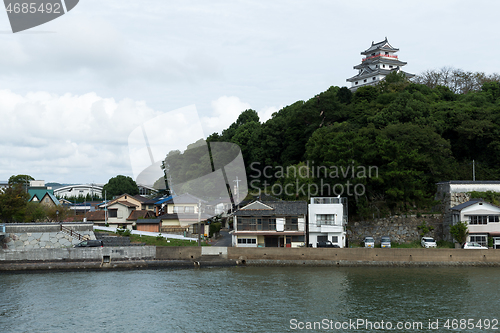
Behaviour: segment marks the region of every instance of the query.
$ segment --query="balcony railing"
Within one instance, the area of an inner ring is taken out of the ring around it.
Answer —
[[[319,197],[317,198],[312,198],[312,203],[315,204],[338,204],[343,203],[344,199],[345,198],[331,197]]]
[[[398,59],[398,56],[394,55],[390,55],[382,54],[378,53],[380,54],[377,54],[373,56],[366,57],[362,59],[363,62],[367,60],[379,57],[386,57],[391,58]]]

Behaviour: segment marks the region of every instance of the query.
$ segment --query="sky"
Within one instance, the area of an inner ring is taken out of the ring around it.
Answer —
[[[0,10],[0,180],[7,180],[11,175],[28,174],[39,180],[62,183],[105,183],[115,175],[137,176],[137,157],[129,147],[130,136],[141,127],[152,136],[162,133],[162,123],[170,135],[187,138],[178,148],[226,128],[247,108],[255,109],[263,123],[280,109],[299,100],[307,100],[332,86],[347,86],[346,79],[357,74],[353,67],[362,61],[360,52],[387,37],[393,47],[399,48],[399,59],[408,63],[403,70],[417,74],[426,70],[453,67],[469,71],[500,73],[498,23],[499,1],[459,1],[443,0],[410,2],[382,0],[376,2],[363,0],[247,1],[80,0],[79,4],[68,13],[50,22],[19,33],[12,33],[6,11]],[[192,119],[196,126],[184,126],[168,114],[187,107],[198,112]]]

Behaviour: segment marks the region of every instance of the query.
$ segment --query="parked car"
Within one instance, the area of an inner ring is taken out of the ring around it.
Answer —
[[[340,246],[336,244],[332,244],[331,241],[320,241],[322,242],[318,242],[317,245],[318,249],[320,247],[339,248],[340,248]]]
[[[84,241],[74,246],[75,248],[78,247],[103,247],[103,241],[101,240],[86,240],[88,241]]]
[[[390,237],[386,236],[382,236],[381,239],[381,248],[391,248],[391,241]]]
[[[436,248],[437,246],[437,245],[434,239],[430,237],[422,237],[421,243],[422,247],[427,248],[433,247]]]
[[[364,247],[367,248],[374,248],[375,243],[374,238],[370,236],[366,236],[364,239]]]
[[[488,248],[479,244],[475,242],[467,242],[461,247],[464,249],[488,249]]]

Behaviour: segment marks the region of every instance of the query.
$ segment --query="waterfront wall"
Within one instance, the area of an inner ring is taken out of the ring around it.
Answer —
[[[219,253],[220,258],[226,257],[230,260],[249,263],[258,260],[281,261],[285,260],[296,261],[325,261],[358,263],[369,262],[398,263],[443,263],[443,264],[460,262],[471,263],[490,263],[500,265],[500,251],[491,249],[487,250],[441,249],[410,248],[406,249],[395,248],[391,249],[374,248],[370,249],[366,248],[255,248],[240,248],[236,247],[222,248],[212,247],[213,256]],[[202,253],[202,247],[156,247],[156,260],[203,260],[207,255]]]
[[[6,231],[5,236],[2,240],[0,246],[2,248],[12,250],[28,250],[44,248],[61,248],[72,247],[82,241],[72,237],[65,232],[61,231],[61,225],[66,228],[70,229],[77,232],[83,236],[89,236],[90,239],[95,239],[92,223],[14,223],[10,224],[6,224]]]
[[[81,248],[57,248],[43,249],[21,250],[0,250],[0,263],[3,261],[99,261],[103,261],[103,257],[108,256],[111,261],[116,260],[124,260],[155,259],[157,249],[153,246],[126,246],[124,247],[103,247]]]
[[[431,226],[435,229],[425,236],[433,237],[437,240],[441,240],[445,238],[443,234],[443,216],[440,214],[431,214],[418,217],[414,215],[410,216],[395,216],[387,218],[376,219],[372,221],[354,222],[350,222],[347,227],[347,235],[350,243],[358,243],[362,242],[365,236],[373,236],[377,244],[382,236],[390,236],[392,242],[401,243],[410,242],[421,239],[420,232],[417,227],[421,225],[424,221],[427,226]]]

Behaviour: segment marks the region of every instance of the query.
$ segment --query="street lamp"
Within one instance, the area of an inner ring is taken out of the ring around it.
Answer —
[[[58,222],[58,220],[59,210],[56,210],[56,222]]]

